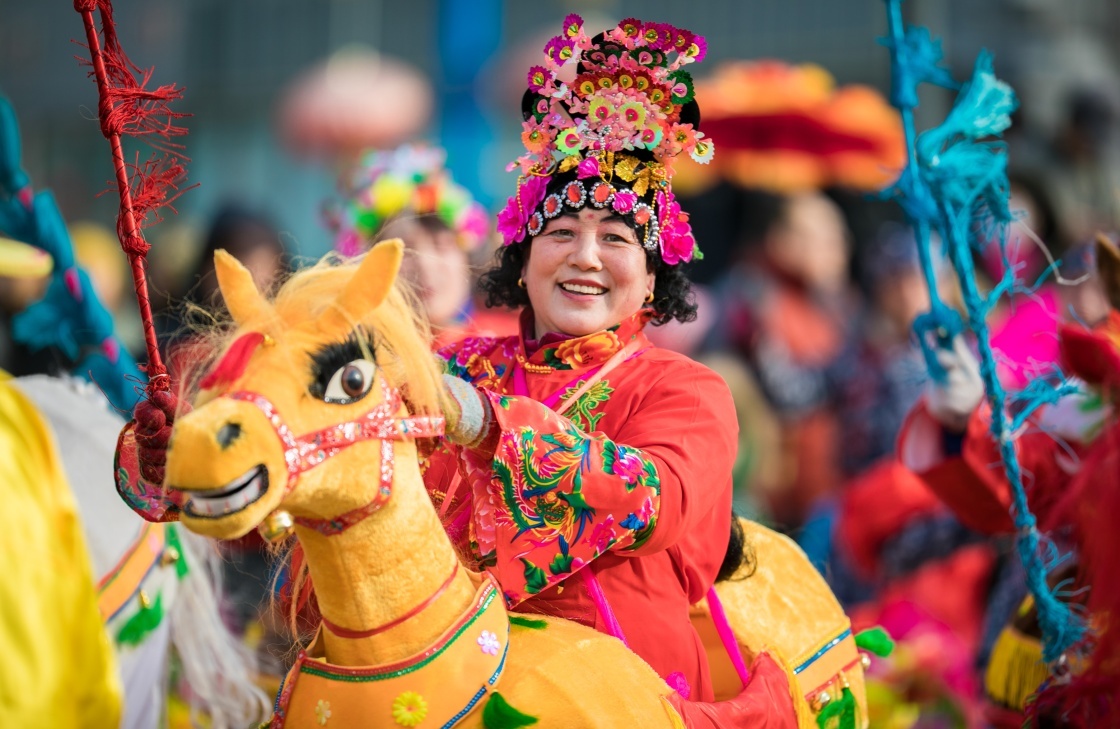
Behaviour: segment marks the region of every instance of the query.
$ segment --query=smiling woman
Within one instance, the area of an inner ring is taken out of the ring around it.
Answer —
[[[546,50],[548,68],[533,67],[523,105],[525,154],[517,161],[522,177],[498,221],[505,245],[481,283],[490,305],[525,306],[518,337],[470,338],[442,350],[449,390],[459,407],[449,419],[449,439],[426,459],[425,481],[447,529],[467,563],[496,575],[512,610],[570,618],[622,639],[686,698],[711,702],[714,691],[703,643],[690,621],[689,606],[708,596],[714,582],[735,572],[743,562],[741,535],[732,535],[731,478],[737,432],[736,416],[727,387],[718,375],[681,355],[652,346],[643,327],[696,316],[688,279],[680,268],[699,253],[686,216],[675,201],[670,182],[682,154],[706,163],[713,149],[701,132],[685,64],[703,57],[704,39],[682,29],[630,19],[593,39],[584,34],[581,21],[574,15]],[[757,700],[778,718],[790,710],[783,691]],[[568,58],[576,67],[576,82],[562,85],[556,74]],[[766,672],[764,654],[754,668]]]

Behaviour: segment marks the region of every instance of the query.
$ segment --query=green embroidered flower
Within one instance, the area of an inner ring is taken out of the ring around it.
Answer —
[[[428,709],[426,700],[416,692],[406,691],[399,695],[392,704],[392,716],[398,725],[406,727],[416,727],[427,717]]]

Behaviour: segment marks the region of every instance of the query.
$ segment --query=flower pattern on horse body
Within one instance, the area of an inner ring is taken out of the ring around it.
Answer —
[[[319,725],[325,726],[332,714],[330,708],[330,702],[322,699],[319,699],[314,710]]]
[[[477,642],[482,652],[487,655],[496,656],[501,648],[501,643],[496,634],[488,630],[483,630],[477,639]]]
[[[405,691],[396,698],[392,705],[392,715],[397,725],[407,727],[416,727],[425,719],[428,713],[428,706],[426,700],[418,693],[411,691]]]

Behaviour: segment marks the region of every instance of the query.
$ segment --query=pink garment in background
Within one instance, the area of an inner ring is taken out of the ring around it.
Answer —
[[[1054,286],[1048,284],[1029,297],[1016,297],[1006,319],[993,328],[991,343],[997,358],[999,379],[1006,388],[1021,389],[1040,373],[1045,373],[1049,366],[1059,361],[1058,329],[1060,320],[1060,301]]]

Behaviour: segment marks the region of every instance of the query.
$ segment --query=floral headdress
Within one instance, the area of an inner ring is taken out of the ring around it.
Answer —
[[[498,229],[506,246],[539,234],[546,220],[588,204],[629,217],[643,231],[642,244],[648,251],[658,251],[669,266],[700,257],[686,214],[681,211],[670,188],[676,159],[683,154],[704,165],[714,156],[714,146],[697,128],[700,113],[693,99],[693,80],[683,66],[703,59],[707,47],[703,37],[667,24],[627,19],[594,39],[585,34],[581,17],[573,14],[565,19],[563,32],[545,45],[545,66],[533,66],[528,73],[529,89],[523,101],[523,142],[527,151],[507,168],[520,170],[517,192],[499,215]],[[550,195],[547,190],[554,175],[574,172],[574,179]],[[577,77],[569,85],[558,78],[562,65],[577,63]]]
[[[349,174],[340,181],[340,190],[344,200],[333,212],[332,226],[337,230],[336,249],[346,255],[354,255],[366,249],[386,222],[403,213],[414,215],[435,215],[457,235],[459,245],[467,251],[476,248],[489,232],[488,216],[484,208],[475,201],[467,190],[453,181],[444,166],[446,153],[441,149],[418,145],[405,145],[389,152],[374,151],[367,153]]]

